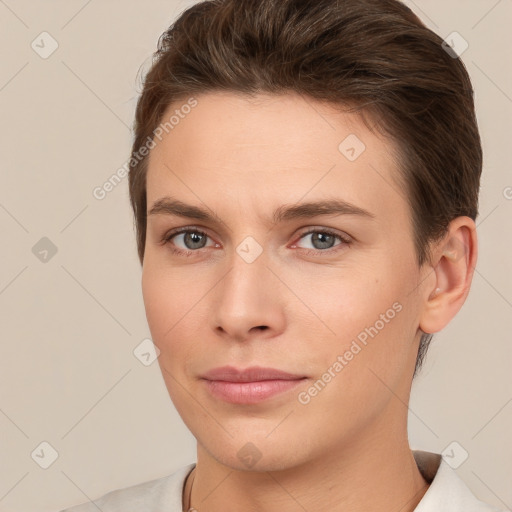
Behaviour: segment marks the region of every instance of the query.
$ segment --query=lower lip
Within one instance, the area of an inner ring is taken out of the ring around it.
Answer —
[[[297,379],[295,380],[269,380],[254,382],[238,382],[216,381],[205,380],[206,385],[211,394],[227,402],[238,404],[252,404],[260,402],[278,394],[288,391],[296,387],[306,379]]]

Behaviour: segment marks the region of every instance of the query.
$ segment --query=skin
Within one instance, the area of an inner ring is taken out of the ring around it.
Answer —
[[[142,286],[147,318],[154,343],[161,352],[158,359],[167,390],[179,414],[197,440],[197,460],[190,504],[200,512],[241,511],[285,512],[343,510],[413,510],[428,488],[414,461],[407,439],[407,407],[421,332],[437,332],[449,323],[467,298],[477,257],[476,225],[468,216],[454,219],[445,238],[433,246],[432,261],[419,268],[414,250],[411,213],[398,183],[392,140],[370,131],[357,114],[341,112],[326,104],[294,94],[249,97],[229,92],[215,92],[197,96],[198,105],[150,150],[147,179],[148,214],[156,200],[166,196],[215,212],[219,221],[203,221],[160,213],[148,216]],[[243,369],[257,364],[308,377],[297,388],[252,405],[229,404],[211,395],[200,377],[207,370],[229,364]],[[318,216],[271,223],[272,212],[280,206],[334,198],[345,200],[374,214],[374,219],[351,214]],[[306,405],[299,402],[298,393],[310,389],[367,326],[372,326],[397,301],[403,307]],[[339,143],[353,133],[367,146],[355,161],[349,161],[338,149]],[[264,251],[250,264],[235,250],[248,235],[254,238]],[[204,231],[209,236],[191,240],[181,233],[164,244],[160,241],[173,229],[181,227]],[[307,232],[312,228],[325,229],[352,240],[348,245],[334,236],[323,245]],[[244,447],[260,459],[251,467],[237,454]],[[172,248],[191,253],[187,255],[172,253]],[[180,105],[174,104],[168,108],[170,114]],[[189,477],[184,495],[190,490]]]

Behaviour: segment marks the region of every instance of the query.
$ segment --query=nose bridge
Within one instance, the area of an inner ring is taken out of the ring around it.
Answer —
[[[231,270],[226,277],[222,290],[222,295],[221,299],[225,307],[233,308],[241,313],[246,309],[259,307],[258,304],[263,304],[263,296],[266,295],[266,289],[270,272],[266,266],[267,262],[265,257],[261,255],[253,261],[246,260],[238,253],[234,253],[231,259]]]
[[[275,277],[267,267],[268,262],[265,254],[261,253],[254,258],[254,247],[249,246],[249,251],[242,242],[230,259],[230,269],[218,285],[214,300],[214,328],[221,328],[225,332],[237,338],[245,338],[251,329],[263,326],[276,328],[279,315],[279,301],[276,292]]]

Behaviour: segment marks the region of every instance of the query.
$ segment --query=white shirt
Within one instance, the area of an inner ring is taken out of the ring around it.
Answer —
[[[171,474],[160,478],[110,492],[92,502],[86,503],[66,509],[59,512],[115,512],[182,512],[182,496],[185,480],[196,464],[192,463]],[[413,450],[413,454],[420,471],[430,485],[414,512],[503,512],[479,500],[475,497],[453,469],[442,459],[441,455],[428,452]]]

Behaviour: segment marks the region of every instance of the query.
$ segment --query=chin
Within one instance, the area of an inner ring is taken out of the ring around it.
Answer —
[[[303,463],[307,457],[304,453],[298,452],[297,448],[298,444],[288,436],[271,434],[274,439],[268,439],[268,429],[265,433],[253,434],[242,429],[243,436],[228,437],[224,434],[222,439],[212,439],[209,432],[206,436],[208,441],[206,445],[201,443],[202,447],[207,451],[209,455],[219,463],[235,471],[251,471],[255,472],[280,471]]]

